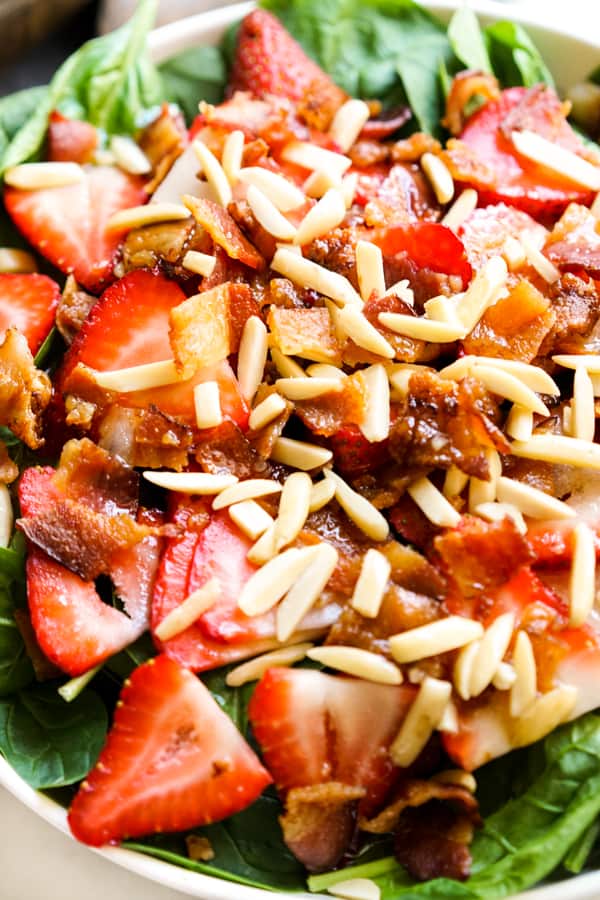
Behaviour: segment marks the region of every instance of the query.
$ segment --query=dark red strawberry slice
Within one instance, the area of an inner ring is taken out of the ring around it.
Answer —
[[[0,336],[9,326],[15,326],[27,339],[31,352],[35,355],[54,324],[55,314],[60,297],[60,288],[54,281],[46,276],[37,274],[0,274]]]
[[[169,339],[169,312],[187,298],[176,283],[157,273],[136,269],[106,290],[90,314],[65,357],[63,366],[57,376],[57,386],[60,392],[68,382],[68,377],[78,362],[98,371],[110,371],[173,358],[173,354]],[[240,393],[237,381],[227,361],[201,369],[190,379],[176,384],[121,395],[119,401],[123,406],[145,408],[153,404],[166,414],[179,417],[191,423],[195,422],[193,387],[203,381],[215,380],[219,383],[221,407],[224,414],[242,427],[246,427],[248,412]]]
[[[432,271],[461,277],[465,288],[471,279],[472,269],[466,255],[464,246],[459,238],[448,228],[438,223],[424,222],[417,222],[406,225],[402,225],[376,230],[372,239],[380,248],[385,256],[391,257],[404,252],[420,268],[426,268]]]
[[[55,109],[50,116],[47,140],[47,157],[49,161],[63,162],[70,161],[82,164],[90,162],[99,143],[99,135],[97,129],[92,125],[86,122],[67,118]]]
[[[337,467],[345,474],[355,477],[372,471],[389,460],[388,441],[370,443],[363,435],[358,427],[353,425],[347,425],[338,430],[330,439],[330,443],[336,462]]]
[[[491,186],[487,180],[465,177],[464,181],[480,190],[480,202],[484,204],[503,202],[521,209],[535,217],[560,215],[571,201],[590,205],[592,194],[517,154],[511,139],[511,131],[524,129],[533,131],[562,147],[576,153],[583,151],[583,143],[566,120],[563,105],[551,88],[538,86],[533,88],[516,87],[504,90],[498,99],[488,102],[470,118],[460,138],[476,154],[487,170],[493,172],[495,183]]]
[[[142,178],[127,174],[115,167],[97,166],[85,166],[85,178],[79,183],[62,187],[28,191],[5,187],[4,200],[7,211],[20,231],[34,247],[64,274],[73,273],[77,281],[92,293],[99,293],[112,279],[113,266],[123,236],[106,230],[107,221],[119,210],[144,204],[148,196],[144,190]]]
[[[241,25],[238,35],[236,51],[228,88],[230,94],[237,90],[250,92],[258,96],[272,94],[286,97],[292,100],[301,100],[309,88],[315,97],[331,97],[338,106],[344,102],[346,96],[312,59],[308,57],[302,48],[290,35],[274,15],[264,10],[256,9],[246,16]]]
[[[278,788],[282,791],[334,781],[347,785],[365,787],[367,794],[362,804],[365,811],[375,808],[384,798],[396,775],[396,770],[387,751],[397,734],[415,694],[413,686],[388,686],[302,669],[273,668],[269,670],[260,681],[249,705],[249,719],[269,770]]]
[[[97,764],[83,783],[70,808],[68,819],[74,837],[92,846],[160,832],[175,832],[223,820],[253,803],[272,779],[227,715],[223,712],[202,683],[194,675],[165,656],[159,656],[136,669],[122,690],[112,726]]]

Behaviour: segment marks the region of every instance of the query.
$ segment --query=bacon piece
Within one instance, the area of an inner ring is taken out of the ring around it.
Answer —
[[[420,550],[429,553],[434,537],[441,531],[425,515],[406,492],[398,501],[390,511],[390,522],[403,539],[412,544]]]
[[[169,338],[178,373],[185,379],[191,378],[198,368],[215,364],[227,358],[231,352],[229,320],[229,284],[218,286],[189,298],[171,310],[169,316]]]
[[[407,809],[401,818],[396,832],[394,845],[396,858],[414,878],[420,881],[428,881],[433,878],[449,878],[462,881],[468,878],[471,872],[471,856],[468,846],[472,838],[473,830],[470,817],[461,814],[434,801],[417,808]]]
[[[50,401],[52,388],[49,377],[36,367],[26,339],[17,329],[12,327],[7,329],[4,339],[0,345],[0,424],[9,428],[15,435],[32,449],[39,449],[43,444],[41,417]]]
[[[212,241],[196,224],[193,219],[155,224],[135,229],[129,232],[125,239],[122,249],[122,262],[125,273],[140,268],[153,268],[157,266],[168,271],[172,271],[180,277],[190,277],[191,273],[182,267],[183,258],[189,250],[196,250],[210,254],[212,250]]]
[[[353,166],[360,169],[365,168],[381,163],[387,162],[390,156],[390,145],[373,139],[367,139],[363,138],[356,141],[349,151],[347,155],[351,158]]]
[[[395,162],[414,163],[418,163],[421,157],[425,152],[429,152],[437,154],[441,149],[441,143],[430,135],[423,132],[415,132],[415,133],[392,144],[390,148],[390,153],[391,159]]]
[[[328,310],[322,307],[311,309],[290,309],[272,305],[267,320],[275,346],[286,355],[297,356],[318,362],[331,363],[335,365],[341,365],[341,348],[335,335],[332,321]]]
[[[259,455],[257,451],[236,424],[230,421],[225,421],[215,428],[203,431],[202,440],[196,451],[196,459],[204,471],[215,474],[232,474],[241,479],[260,477],[269,477],[270,471],[270,464]]]
[[[192,213],[197,223],[205,229],[216,244],[224,249],[228,256],[243,263],[253,269],[263,269],[265,265],[264,259],[246,238],[230,214],[222,207],[210,200],[195,198],[188,195],[185,198],[185,203]]]
[[[445,118],[441,122],[455,136],[461,133],[469,116],[465,111],[470,101],[476,97],[480,97],[487,101],[497,99],[500,95],[498,81],[493,75],[479,71],[471,70],[466,70],[458,73],[453,79],[446,102]]]
[[[180,113],[174,113],[172,107],[164,102],[159,115],[141,132],[138,140],[141,149],[146,155],[152,165],[152,174],[151,179],[144,189],[150,194],[154,193],[176,160],[183,152],[186,146],[187,134],[185,123]]]
[[[110,453],[116,455],[129,466],[143,468],[166,468],[180,471],[187,466],[191,447],[193,443],[193,436],[190,428],[166,415],[152,405],[147,409],[128,409],[115,404],[108,409],[99,426],[99,444]]]
[[[369,322],[383,335],[393,348],[395,352],[395,360],[406,363],[419,363],[428,362],[434,359],[439,355],[441,348],[439,344],[415,339],[400,335],[388,329],[379,322],[379,313],[389,312],[416,315],[414,308],[391,292],[380,298],[373,297],[368,300],[363,309],[363,313]],[[374,362],[381,360],[349,341],[349,347],[344,349],[344,360],[350,364],[354,361]],[[412,284],[418,284],[425,286],[428,272],[420,270]],[[439,286],[438,277],[431,272],[434,291]],[[409,265],[411,272],[417,268],[413,265]]]
[[[366,795],[365,789],[335,782],[330,782],[306,787],[294,788],[287,793],[285,813],[280,819],[284,841],[296,858],[301,861],[310,872],[319,872],[331,869],[339,862],[351,842],[356,824],[356,812],[359,800]]]
[[[56,326],[67,344],[70,345],[86,319],[97,298],[81,289],[73,275],[68,275],[59,303],[56,314]]]
[[[586,339],[592,337],[600,316],[600,293],[594,280],[587,280],[570,273],[566,273],[548,289],[552,302],[552,310],[556,316],[554,324],[540,348],[540,356],[548,356],[559,353],[586,353]],[[595,346],[587,352],[596,352]]]
[[[449,801],[471,819],[473,825],[479,826],[481,822],[478,810],[478,802],[472,793],[460,785],[443,783],[434,779],[428,780],[412,778],[402,781],[395,794],[394,798],[378,815],[371,819],[361,818],[358,825],[362,830],[375,834],[384,834],[394,831],[397,827],[404,811],[409,808],[415,808],[423,806],[433,800],[444,801]]]
[[[337,111],[344,102],[347,96],[343,91],[332,82],[325,83],[322,78],[316,78],[305,90],[297,105],[297,116],[312,129],[325,133],[329,128]]]
[[[19,469],[9,455],[8,449],[4,441],[0,441],[0,483],[9,484],[13,482],[19,475]]]
[[[342,390],[329,392],[313,399],[295,402],[295,413],[314,434],[328,437],[333,435],[346,425],[359,425],[364,421],[367,393],[364,377],[361,372],[356,372],[344,379]]]
[[[464,516],[457,528],[449,529],[434,539],[434,550],[441,561],[448,578],[457,585],[461,593],[468,598],[487,590],[499,587],[510,579],[517,569],[533,560],[533,554],[525,537],[518,532],[513,521],[507,517],[499,522],[487,523],[475,517]]]
[[[494,448],[503,453],[508,452],[508,443],[495,423],[498,417],[498,405],[474,378],[465,378],[459,383],[448,381],[431,371],[417,371],[410,378],[407,396],[399,405],[397,418],[391,428],[389,441],[390,453],[400,466],[412,471],[417,467],[448,468],[453,464],[471,476],[485,479],[490,476],[484,453],[486,448]]]
[[[408,224],[417,220],[436,221],[439,217],[439,207],[429,183],[419,168],[415,165],[395,164],[390,170],[384,181],[378,189],[375,197],[366,204],[364,214],[367,225],[374,227]]]
[[[568,207],[550,234],[544,250],[546,256],[559,268],[564,271],[585,269],[594,279],[600,277],[600,229],[598,221],[592,213],[584,206],[572,203]]]
[[[276,247],[277,241],[258,221],[247,200],[235,200],[229,204],[228,211],[234,220],[251,243],[265,259],[272,259],[276,251]]]
[[[473,149],[465,142],[457,138],[452,138],[447,141],[445,149],[440,153],[440,157],[447,167],[455,181],[474,185],[480,190],[492,191],[496,185],[497,181],[494,168],[490,165]]]
[[[70,440],[63,447],[59,463],[54,475],[53,482],[57,490],[73,500],[84,502],[95,511],[109,514],[124,513],[135,515],[138,507],[139,474],[106,451],[85,437],[80,440]]]

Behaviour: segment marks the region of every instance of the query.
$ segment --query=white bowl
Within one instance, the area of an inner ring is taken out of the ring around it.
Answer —
[[[578,37],[570,26],[561,22],[560,31],[542,24],[542,15],[549,13],[546,3],[538,3],[539,11],[522,10],[512,5],[506,6],[492,0],[471,0],[469,4],[485,23],[496,19],[509,18],[524,25],[532,36],[550,67],[560,88],[564,88],[585,78],[598,64],[600,43]],[[122,867],[157,883],[203,900],[276,900],[277,893],[232,883],[199,873],[193,872],[119,847],[92,851]],[[217,43],[228,26],[241,18],[253,7],[254,3],[244,3],[199,14],[165,26],[154,31],[150,38],[153,58],[160,62],[189,47]],[[42,818],[70,837],[65,811],[61,806],[28,786],[4,759],[0,756],[0,784]],[[597,900],[600,896],[600,871],[520,894],[520,900]],[[432,12],[447,20],[455,9],[462,4],[462,0],[422,1]],[[314,900],[321,895],[293,893],[286,896],[299,900]]]

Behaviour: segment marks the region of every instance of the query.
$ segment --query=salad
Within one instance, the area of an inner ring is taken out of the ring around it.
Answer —
[[[126,28],[87,44],[63,64],[50,85],[0,99],[0,171],[4,182],[0,267],[0,690],[0,752],[25,781],[64,802],[73,836],[93,847],[116,843],[193,870],[272,890],[325,892],[351,900],[502,897],[594,865],[600,818],[600,620],[595,608],[600,448],[595,440],[600,370],[600,148],[574,123],[529,35],[509,21],[482,28],[467,7],[456,11],[447,28],[414,2],[333,2],[266,0],[227,34],[221,47],[194,48],[156,69],[144,51],[156,4],[143,0]],[[576,116],[593,132],[600,120],[594,75],[574,92]]]

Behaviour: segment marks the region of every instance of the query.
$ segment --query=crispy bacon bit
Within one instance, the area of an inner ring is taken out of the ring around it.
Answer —
[[[447,381],[432,371],[418,371],[411,376],[408,393],[399,407],[398,416],[390,430],[390,455],[408,471],[420,466],[448,468],[453,464],[469,475],[483,479],[489,478],[488,466],[484,453],[485,448],[494,448],[503,453],[509,449],[506,439],[495,423],[498,417],[498,405],[476,379],[466,378],[459,383]]]
[[[595,216],[585,207],[572,202],[555,226],[549,237],[544,251],[546,256],[561,270],[575,270],[583,268],[594,278],[600,277],[600,225]]]
[[[389,225],[401,225],[418,220],[433,221],[439,219],[439,207],[429,183],[418,167],[401,164],[395,164],[377,191],[375,198],[369,201],[365,208],[365,221],[369,226],[378,227]]]
[[[356,289],[358,286],[356,271],[356,259],[355,248],[357,240],[357,236],[353,229],[343,228],[335,228],[324,237],[314,240],[305,250],[305,256],[312,261],[317,263],[348,278]]]
[[[101,446],[124,461],[128,466],[144,468],[166,468],[180,471],[187,466],[193,438],[191,429],[169,417],[153,406],[146,409],[128,409],[115,404],[109,408],[99,427],[99,442]]]
[[[144,129],[139,138],[139,145],[148,158],[152,166],[152,177],[145,190],[150,194],[154,193],[176,160],[185,150],[187,134],[183,118],[179,113],[174,114],[170,105],[166,103],[161,108],[159,116]]]
[[[404,494],[390,511],[390,520],[393,526],[402,538],[422,551],[427,552],[431,549],[434,537],[439,533],[440,529],[429,520],[408,494]]]
[[[353,145],[348,154],[351,159],[354,166],[358,168],[366,168],[379,163],[385,162],[389,159],[391,146],[376,140],[360,139]]]
[[[188,856],[192,861],[208,862],[215,858],[215,853],[208,838],[194,834],[190,834],[185,839]]]
[[[31,620],[29,613],[24,609],[18,609],[14,610],[14,617],[16,624],[24,643],[26,652],[32,664],[37,682],[47,681],[58,677],[62,674],[61,670],[48,659],[40,648]]]
[[[423,132],[416,132],[407,138],[398,141],[391,145],[390,150],[391,159],[395,162],[413,163],[417,163],[425,152],[430,152],[436,154],[441,150],[441,144],[434,138],[430,135]]]
[[[327,393],[308,401],[295,401],[295,412],[313,433],[323,436],[328,437],[336,433],[344,425],[360,425],[364,419],[366,399],[366,387],[364,377],[361,372],[356,372],[344,379],[342,391]]]
[[[513,521],[507,518],[499,522],[487,523],[475,517],[465,516],[457,528],[448,530],[434,539],[434,547],[450,580],[454,582],[464,596],[470,597],[492,588],[498,587],[510,579],[518,568],[530,562],[533,556],[525,537],[518,532]]]
[[[286,810],[280,821],[285,843],[294,855],[312,872],[327,871],[338,863],[350,844],[355,827],[358,801],[367,794],[363,788],[349,786],[336,782],[291,789],[286,798]]]
[[[367,319],[377,330],[381,332],[394,349],[396,360],[406,363],[422,363],[431,361],[439,355],[441,349],[439,344],[415,339],[400,335],[385,328],[379,321],[379,313],[389,312],[414,315],[415,311],[410,305],[393,294],[388,294],[382,297],[370,299],[363,308],[363,313]],[[366,352],[360,348],[345,348],[344,357],[347,362],[360,356],[362,361],[368,362],[377,360],[364,358]],[[429,293],[427,286],[427,270],[421,270],[412,284],[419,284]],[[439,279],[434,273],[430,273],[432,277],[431,281],[434,291],[439,285]],[[415,266],[409,265],[411,272],[415,270]]]
[[[310,84],[299,101],[297,108],[298,117],[310,127],[322,132],[328,130],[338,109],[346,101],[346,94],[331,81],[327,85],[319,78]]]
[[[139,475],[108,452],[85,437],[81,440],[70,440],[64,446],[53,480],[55,487],[71,499],[84,502],[94,510],[111,514],[117,512],[135,514],[138,506]]]
[[[56,314],[56,325],[67,345],[71,344],[75,336],[81,328],[97,298],[87,293],[80,288],[73,275],[69,275],[64,287]]]
[[[423,806],[433,800],[444,801],[449,801],[469,818],[473,825],[479,826],[481,822],[478,810],[478,803],[474,795],[465,788],[455,784],[448,784],[433,780],[409,779],[402,782],[392,802],[374,818],[369,820],[363,818],[359,822],[359,826],[362,830],[375,834],[384,834],[394,831],[397,827],[404,810]]]
[[[294,404],[285,399],[285,409],[277,418],[258,431],[248,433],[248,439],[253,447],[262,458],[266,460],[270,458],[272,453],[275,442],[281,435],[290,417],[294,411]],[[276,392],[274,386],[262,384],[259,388],[255,400],[255,407],[272,393]]]
[[[264,258],[270,260],[274,256],[276,249],[276,240],[258,221],[247,200],[236,200],[228,205],[228,211],[243,233]]]
[[[228,256],[241,262],[253,269],[263,269],[265,264],[264,259],[246,238],[230,214],[222,207],[210,200],[194,198],[188,195],[185,199],[185,203],[192,213],[197,223],[205,229],[216,244],[224,249]]]
[[[182,378],[190,378],[200,367],[212,365],[227,358],[231,352],[229,318],[230,292],[230,284],[226,283],[191,297],[172,309],[169,315],[170,324],[169,337],[177,369]]]
[[[19,473],[18,467],[9,456],[8,450],[6,444],[0,440],[0,483],[5,484],[10,484],[18,477]]]
[[[180,277],[190,276],[189,271],[182,268],[183,257],[190,250],[212,253],[212,242],[208,236],[199,229],[194,221],[188,220],[160,223],[132,230],[125,239],[122,249],[122,260],[125,273],[140,268],[153,268],[157,266],[171,270]]]
[[[41,417],[50,401],[52,388],[50,380],[46,374],[35,367],[34,360],[25,338],[17,329],[12,327],[6,330],[4,339],[0,347],[0,425],[6,426],[20,439],[32,449],[37,449],[43,445]]]
[[[501,299],[489,308],[463,344],[464,350],[468,354],[506,358],[530,362],[536,357],[545,338],[551,330],[556,320],[556,316],[549,299],[541,294],[534,285],[525,279],[520,279],[512,288],[508,296]]]
[[[220,426],[203,432],[202,440],[196,452],[196,458],[203,470],[212,474],[232,474],[241,479],[259,477],[268,477],[270,470],[269,463],[263,459],[235,423],[225,420]]]
[[[288,279],[287,278],[273,278],[269,281],[268,290],[265,294],[265,303],[279,307],[288,309],[312,307],[316,295],[312,292],[306,289],[301,288]]]
[[[458,139],[452,138],[447,141],[446,148],[439,156],[446,165],[455,181],[463,182],[474,185],[479,189],[493,189],[496,185],[497,179],[494,169],[483,160],[480,155],[464,142]]]
[[[267,321],[274,344],[284,355],[296,355],[309,360],[332,363],[336,365],[341,365],[341,349],[334,332],[332,320],[328,310],[322,307],[310,309],[290,309],[278,307],[271,307]]]
[[[556,316],[555,323],[540,348],[540,356],[547,356],[558,353],[586,353],[586,339],[591,336],[597,325],[600,314],[600,293],[594,281],[582,278],[567,272],[549,289],[552,302],[552,309]],[[597,352],[595,348],[588,352]]]
[[[427,881],[433,878],[451,878],[457,880],[464,880],[469,877],[471,870],[471,856],[468,847],[473,835],[472,817],[457,812],[436,801],[419,807],[406,809],[401,818],[395,835],[395,853],[398,860],[414,878],[420,881]]]
[[[442,124],[455,136],[461,133],[469,116],[466,112],[469,102],[476,97],[481,97],[486,101],[497,99],[500,94],[498,82],[494,76],[480,71],[466,70],[458,73],[454,78],[446,102],[446,112]]]

